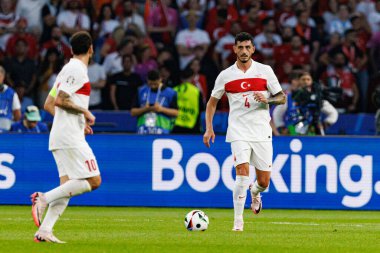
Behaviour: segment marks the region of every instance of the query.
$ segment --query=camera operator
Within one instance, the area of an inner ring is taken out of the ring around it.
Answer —
[[[326,93],[322,89],[322,88],[318,83],[314,83],[310,73],[306,72],[300,75],[298,79],[299,84],[299,88],[295,90],[290,94],[288,94],[287,104],[278,106],[274,109],[273,116],[274,122],[277,128],[280,128],[280,133],[284,134],[288,133],[292,135],[312,135],[316,134],[320,135],[324,135],[324,129],[335,123],[338,118],[338,111],[333,107],[329,101],[324,98]],[[322,125],[321,118],[321,113],[326,116]]]

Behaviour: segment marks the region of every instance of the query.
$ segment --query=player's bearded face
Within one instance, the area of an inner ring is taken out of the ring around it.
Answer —
[[[237,60],[243,63],[244,63],[248,62],[251,58],[255,50],[255,48],[250,40],[247,41],[237,42],[237,44],[233,46],[234,51],[237,56]]]

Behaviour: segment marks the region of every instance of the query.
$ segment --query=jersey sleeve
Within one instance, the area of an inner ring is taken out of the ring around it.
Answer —
[[[85,83],[85,81],[84,74],[79,70],[71,70],[73,71],[68,71],[68,73],[64,76],[62,78],[60,82],[60,84],[58,88],[58,91],[63,91],[71,96],[73,94],[77,91],[82,88]]]
[[[221,72],[218,76],[215,81],[215,84],[213,89],[211,95],[212,96],[218,99],[221,99],[225,92],[225,82],[223,80],[223,72]]]
[[[269,91],[272,95],[274,95],[282,91],[281,85],[280,84],[273,70],[270,66],[268,66],[267,73],[268,74],[267,81],[267,87]]]

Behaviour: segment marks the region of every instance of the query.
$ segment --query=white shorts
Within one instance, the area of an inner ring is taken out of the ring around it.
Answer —
[[[273,147],[271,141],[265,142],[253,142],[239,141],[235,141],[231,143],[231,147],[232,153],[234,157],[234,164],[236,168],[236,166],[244,163],[248,163],[253,166],[259,170],[266,171],[272,171]]]
[[[52,152],[58,168],[59,177],[67,176],[71,179],[82,179],[89,178],[100,175],[99,168],[95,157],[90,147],[82,147],[84,148],[63,149],[59,149]]]

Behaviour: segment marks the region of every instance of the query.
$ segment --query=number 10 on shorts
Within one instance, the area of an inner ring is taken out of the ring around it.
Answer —
[[[96,163],[94,159],[89,159],[91,160],[86,160],[85,162],[90,172],[92,171],[96,171],[97,169]]]

